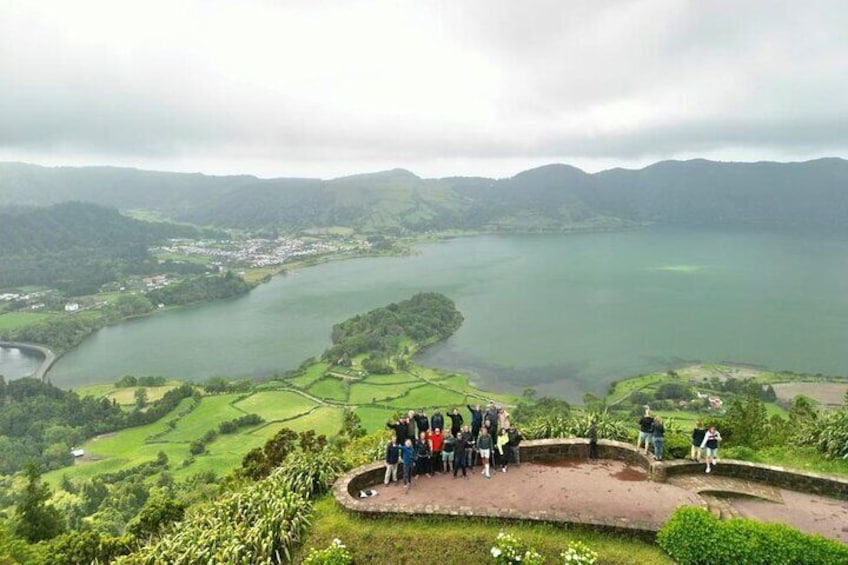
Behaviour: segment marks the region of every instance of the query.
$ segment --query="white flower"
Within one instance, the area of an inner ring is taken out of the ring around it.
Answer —
[[[492,547],[491,549],[491,553],[494,558],[496,558],[500,556],[502,552],[501,551],[500,549],[496,547]]]

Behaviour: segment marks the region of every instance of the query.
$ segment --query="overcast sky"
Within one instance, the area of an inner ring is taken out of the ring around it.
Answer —
[[[617,166],[641,166],[661,159],[703,157],[725,160],[798,160],[823,156],[848,156],[848,2],[654,0],[636,1],[409,1],[243,0],[237,1],[0,0],[0,160],[19,160],[48,165],[110,164],[167,170],[325,177],[400,167],[426,177],[456,175],[508,176],[536,165],[563,161],[591,171]]]

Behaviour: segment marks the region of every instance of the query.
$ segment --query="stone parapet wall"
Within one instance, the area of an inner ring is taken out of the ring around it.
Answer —
[[[588,459],[589,449],[589,440],[580,438],[570,439],[550,439],[532,440],[523,442],[520,449],[522,462],[539,462],[556,461],[572,459]],[[651,464],[651,459],[631,444],[622,442],[607,440],[598,440],[598,455],[600,459],[609,459],[618,460],[650,470]]]
[[[720,460],[718,464],[713,467],[711,473],[717,475],[764,483],[776,487],[801,492],[822,495],[842,499],[848,499],[848,479],[811,473],[800,472],[779,467],[734,460]],[[697,463],[685,460],[666,461],[661,464],[654,464],[652,471],[653,479],[657,481],[664,481],[669,477],[696,473],[703,474],[705,469],[705,463]]]
[[[360,499],[359,492],[381,484],[385,471],[385,463],[375,462],[351,471],[338,479],[333,488],[336,501],[349,511],[368,514],[410,516],[423,515],[468,516],[484,518],[524,520],[582,525],[600,531],[620,533],[651,540],[655,537],[655,526],[629,521],[602,521],[575,513],[548,511],[520,512],[507,508],[473,509],[469,507],[452,507],[435,504],[399,504],[383,503],[372,498]],[[848,499],[848,479],[791,471],[784,468],[723,459],[713,470],[713,474],[757,482],[796,491]],[[704,464],[681,460],[656,462],[629,443],[601,440],[597,443],[599,458],[618,460],[645,469],[654,481],[664,482],[670,477],[691,474],[704,474]],[[585,439],[546,439],[522,442],[521,447],[521,462],[538,463],[568,460],[584,460],[588,458],[589,441]]]

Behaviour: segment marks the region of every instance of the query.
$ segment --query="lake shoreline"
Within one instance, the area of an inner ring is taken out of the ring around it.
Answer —
[[[36,378],[45,382],[47,373],[59,358],[50,348],[41,345],[29,343],[0,341],[0,347],[25,351],[35,352],[42,356],[43,360],[36,371],[32,374],[31,378]]]

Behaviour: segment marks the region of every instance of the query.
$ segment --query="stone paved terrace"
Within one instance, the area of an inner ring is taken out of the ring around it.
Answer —
[[[376,463],[354,470],[336,483],[335,496],[342,505],[352,511],[382,514],[439,514],[449,516],[470,516],[580,524],[606,531],[625,531],[649,540],[679,505],[693,505],[707,508],[720,518],[739,516],[785,523],[809,533],[815,533],[848,543],[848,501],[817,493],[830,488],[838,497],[848,481],[817,476],[798,473],[799,488],[812,485],[809,494],[737,477],[751,464],[726,461],[716,467],[717,473],[705,475],[704,466],[684,462],[652,463],[629,445],[617,442],[601,442],[602,461],[588,462],[586,440],[543,440],[522,445],[522,466],[510,466],[506,474],[494,469],[491,480],[480,474],[480,467],[472,468],[467,479],[443,475],[416,478],[408,492],[400,485],[382,486],[384,465]],[[379,494],[371,498],[358,498],[359,491],[372,487]],[[779,471],[784,485],[788,485],[791,473],[779,468],[766,468]]]

